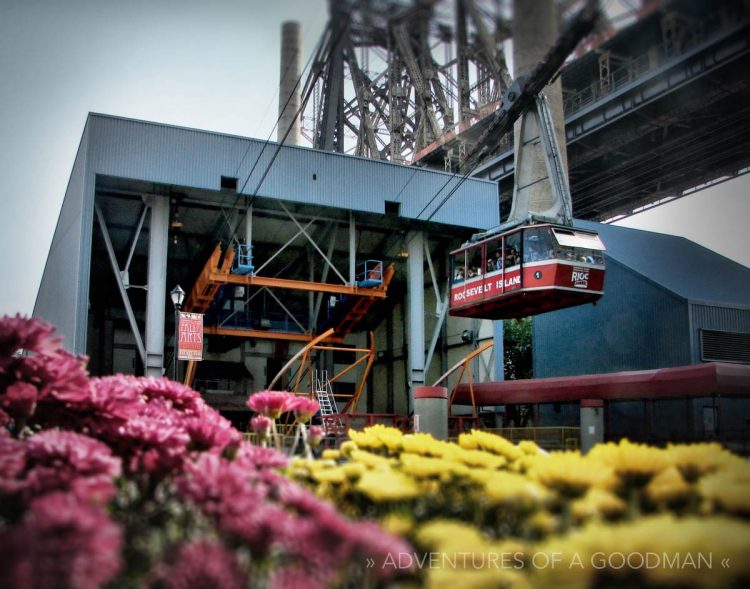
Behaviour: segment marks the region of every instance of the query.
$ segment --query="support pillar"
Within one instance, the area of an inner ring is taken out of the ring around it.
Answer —
[[[596,444],[604,442],[604,402],[600,399],[582,399],[580,403],[580,448],[582,453],[586,453]]]
[[[408,409],[410,414],[414,409],[414,389],[425,384],[425,331],[424,308],[424,233],[420,231],[411,231],[407,236],[407,251],[408,255],[407,274],[408,290],[407,294],[408,330],[409,346],[408,350],[409,366],[409,398]]]
[[[542,213],[552,208],[554,204],[550,188],[536,112],[529,112],[521,117],[514,127],[515,157],[514,193],[513,206],[508,220],[524,220],[529,212]],[[559,31],[559,17],[557,4],[552,0],[514,0],[513,5],[513,50],[514,76],[529,75],[545,55],[557,38]],[[567,170],[567,159],[561,82],[559,78],[544,89],[550,109],[556,135],[558,139],[563,170]]]
[[[169,219],[169,201],[167,197],[155,196],[149,196],[144,199],[150,208],[148,270],[147,281],[148,289],[146,307],[146,361],[145,372],[146,376],[161,377],[164,373],[165,313],[167,301],[166,275],[167,265]]]
[[[448,391],[446,387],[434,386],[419,386],[414,388],[414,413],[415,431],[427,433],[438,439],[447,440],[448,436]]]
[[[356,228],[354,214],[351,210],[349,213],[349,283],[354,286],[356,279]]]

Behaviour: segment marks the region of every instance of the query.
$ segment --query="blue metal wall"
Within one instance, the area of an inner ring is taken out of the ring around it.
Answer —
[[[75,353],[85,354],[91,238],[91,211],[90,206],[93,201],[93,176],[90,171],[87,154],[89,150],[89,124],[84,130],[65,195],[43,274],[34,308],[33,315],[54,324],[66,348]]]
[[[219,191],[221,176],[237,177],[242,193],[283,200],[381,214],[385,214],[385,201],[400,202],[400,217],[425,220],[437,210],[431,221],[472,228],[488,228],[499,224],[496,183],[468,178],[438,211],[441,201],[460,181],[460,176],[397,164],[292,146],[282,147],[262,184],[261,180],[277,149],[277,144],[250,139],[140,121],[90,114],[91,142],[97,148],[91,151],[91,162],[95,173]]]
[[[686,301],[608,257],[605,284],[605,294],[595,306],[585,305],[533,317],[533,369],[535,378],[648,369],[691,364],[688,318],[688,306]]]
[[[750,308],[723,307],[725,306],[692,303],[690,307],[691,331],[691,347],[692,363],[701,363],[700,329],[746,333],[750,333]],[[746,287],[750,291],[750,282]]]

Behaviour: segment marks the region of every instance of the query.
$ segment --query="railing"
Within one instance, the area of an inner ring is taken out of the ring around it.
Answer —
[[[359,430],[376,424],[380,424],[397,428],[406,433],[411,432],[411,419],[407,416],[383,413],[382,414],[374,413],[365,413],[361,414],[351,413],[343,413],[335,415],[325,416],[323,420],[326,432],[340,438],[345,437],[349,429]]]
[[[382,284],[383,278],[383,263],[379,260],[368,260],[358,265],[358,271],[355,278],[358,287],[371,288]]]
[[[306,333],[301,326],[305,325],[307,318],[300,316],[292,317],[285,313],[260,313],[241,310],[231,311],[222,310],[210,313],[207,318],[207,324],[214,324],[220,327],[241,329],[264,330],[277,332]]]
[[[246,393],[242,384],[237,381],[229,379],[196,379],[193,384],[193,389],[209,393],[239,395],[245,395]]]
[[[580,444],[580,427],[558,426],[560,427],[518,427],[483,429],[503,437],[514,443],[526,440],[530,440],[536,443],[542,448],[546,450],[577,449]]]
[[[673,44],[661,43],[653,46],[646,52],[636,57],[627,59],[626,63],[610,71],[609,75],[594,82],[587,87],[574,93],[566,93],[564,100],[564,114],[569,115],[595,102],[604,98],[616,90],[634,81],[649,72],[655,70],[669,60],[684,54],[712,36],[721,33],[714,30],[693,36],[677,49]]]

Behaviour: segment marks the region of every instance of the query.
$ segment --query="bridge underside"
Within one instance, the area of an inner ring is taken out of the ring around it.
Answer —
[[[630,213],[649,204],[690,193],[693,188],[744,174],[750,165],[750,15],[739,3],[725,2],[723,8],[702,2],[672,2],[633,25],[566,67],[562,74],[564,92],[569,173],[575,217],[599,221]],[[482,166],[475,175],[500,182],[502,218],[509,212],[513,187],[513,149],[511,136],[503,151]]]

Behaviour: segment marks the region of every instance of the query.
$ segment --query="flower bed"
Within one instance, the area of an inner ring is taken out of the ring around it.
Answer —
[[[276,450],[243,443],[241,434],[188,387],[163,379],[118,376],[88,379],[84,359],[68,354],[52,336],[52,327],[17,316],[0,318],[0,588],[192,587],[233,588],[245,587],[342,587],[379,586],[395,573],[380,566],[367,567],[368,562],[382,563],[390,550],[408,550],[407,545],[372,522],[352,522],[327,503],[282,475],[288,459]],[[303,420],[311,407],[297,400],[290,408]]]
[[[289,476],[317,491],[350,517],[377,517],[386,529],[411,541],[417,551],[405,554],[390,554],[384,566],[396,570],[409,566],[423,584],[430,587],[545,588],[681,587],[750,587],[750,463],[715,444],[671,445],[665,449],[624,442],[599,445],[584,457],[578,452],[544,452],[532,442],[513,444],[500,437],[476,430],[460,436],[457,443],[439,441],[426,434],[405,435],[394,429],[376,425],[361,432],[353,431],[339,450],[326,450],[319,460],[292,459]]]
[[[0,327],[0,588],[52,587],[279,588],[351,587],[660,588],[738,588],[750,586],[750,468],[747,461],[714,444],[672,445],[664,449],[626,442],[600,445],[584,456],[577,452],[545,453],[532,442],[513,443],[486,432],[472,431],[453,444],[380,426],[350,432],[350,441],[314,460],[309,451],[321,432],[306,425],[317,409],[315,401],[279,392],[263,392],[250,397],[248,405],[260,414],[251,421],[257,436],[268,447],[251,445],[191,389],[165,379],[127,377],[88,378],[84,359],[69,355],[52,336],[52,327],[20,317],[4,317]],[[299,456],[290,460],[277,450],[276,420],[286,412],[296,423]]]

